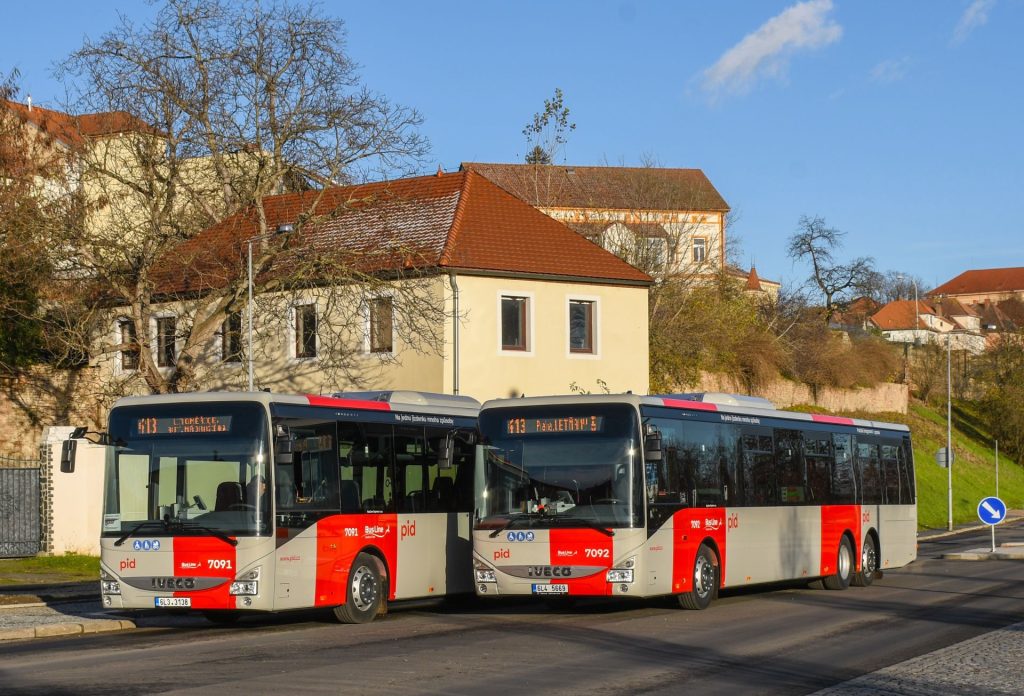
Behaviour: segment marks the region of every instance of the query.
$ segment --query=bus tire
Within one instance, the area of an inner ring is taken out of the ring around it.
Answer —
[[[848,588],[852,579],[854,564],[854,553],[848,537],[842,536],[837,553],[836,562],[836,572],[832,575],[823,578],[823,583],[826,589],[833,590],[844,590]]]
[[[381,611],[383,604],[382,574],[378,560],[369,554],[359,553],[352,564],[346,585],[346,603],[334,608],[334,614],[341,623],[357,624],[370,623]]]
[[[715,555],[706,544],[701,544],[695,558],[692,579],[692,587],[691,591],[680,594],[677,597],[679,603],[682,608],[692,610],[701,610],[706,609],[717,595],[718,581],[718,564]]]
[[[878,564],[879,554],[876,541],[873,535],[869,534],[865,539],[862,547],[861,562],[861,570],[854,575],[851,582],[855,586],[866,587],[871,585],[878,569]]]

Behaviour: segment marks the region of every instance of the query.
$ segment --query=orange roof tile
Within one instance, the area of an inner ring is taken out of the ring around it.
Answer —
[[[344,254],[366,272],[415,268],[451,270],[489,274],[518,274],[618,284],[651,284],[652,278],[475,173],[461,172],[266,197],[263,204],[269,231],[283,224],[294,224],[298,234],[293,253]],[[162,293],[198,291],[219,286],[242,273],[248,240],[260,232],[252,209],[231,216],[178,247],[153,277]],[[315,216],[304,223],[299,219],[322,192]]]
[[[728,212],[729,206],[701,170],[651,167],[604,167],[561,165],[508,164],[462,162],[461,169],[479,173],[519,198],[533,205],[566,208],[589,208],[623,210],[698,211]]]
[[[928,325],[919,319],[920,315],[927,314],[935,314],[934,308],[925,301],[920,300],[916,309],[914,300],[901,300],[888,303],[870,317],[872,321],[882,330],[911,330],[915,328],[922,329],[927,329]]]
[[[1013,267],[1009,268],[968,270],[929,292],[930,297],[941,295],[973,294],[1015,292],[1024,291],[1024,267]]]
[[[94,113],[75,116],[62,112],[33,105],[30,109],[29,105],[3,99],[3,106],[16,115],[24,122],[32,123],[41,131],[53,138],[70,146],[82,144],[87,137],[96,137],[126,132],[138,132],[157,133],[153,127],[141,120],[123,111]]]

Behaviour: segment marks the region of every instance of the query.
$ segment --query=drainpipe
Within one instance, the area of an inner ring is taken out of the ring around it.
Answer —
[[[459,395],[459,290],[454,271],[449,271],[449,279],[453,294],[453,307],[452,311],[453,331],[453,395]]]

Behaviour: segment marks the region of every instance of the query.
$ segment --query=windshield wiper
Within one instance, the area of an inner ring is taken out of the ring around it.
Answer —
[[[238,540],[230,537],[222,531],[211,528],[192,522],[178,522],[177,525],[171,525],[172,529],[176,527],[182,530],[192,530],[204,532],[232,546],[238,546]]]
[[[123,544],[125,540],[132,536],[141,529],[153,526],[161,526],[165,531],[169,529],[169,524],[163,520],[148,520],[139,523],[126,532],[114,542],[115,547]]]
[[[494,538],[502,532],[510,528],[515,522],[522,520],[531,520],[549,517],[555,517],[544,512],[528,512],[526,513],[521,513],[508,519],[504,524],[490,533],[488,538]]]
[[[533,512],[529,513],[522,513],[511,518],[501,526],[490,533],[488,538],[494,538],[511,527],[519,520],[524,520],[531,521],[539,519],[544,519],[549,520],[553,523],[558,522],[570,524],[577,524],[593,529],[611,537],[615,535],[614,530],[609,529],[601,525],[597,522],[585,518],[554,514],[543,512]]]

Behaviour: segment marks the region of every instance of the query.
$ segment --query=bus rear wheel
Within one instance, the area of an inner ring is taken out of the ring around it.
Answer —
[[[354,624],[370,623],[381,610],[384,600],[382,590],[381,572],[378,560],[367,553],[358,553],[348,575],[345,604],[334,608],[334,613],[339,622]]]
[[[852,579],[852,584],[861,587],[866,587],[871,585],[878,568],[878,561],[879,557],[877,545],[873,536],[869,535],[865,539],[863,544],[861,558],[861,571],[855,574]]]
[[[718,566],[715,555],[706,544],[702,544],[696,554],[692,576],[692,590],[676,596],[680,605],[683,609],[697,610],[706,609],[717,594],[718,580]]]
[[[843,590],[849,587],[852,578],[854,565],[854,555],[851,543],[848,538],[844,536],[841,540],[837,553],[836,564],[836,572],[832,575],[823,578],[823,583],[826,589],[833,590]]]

